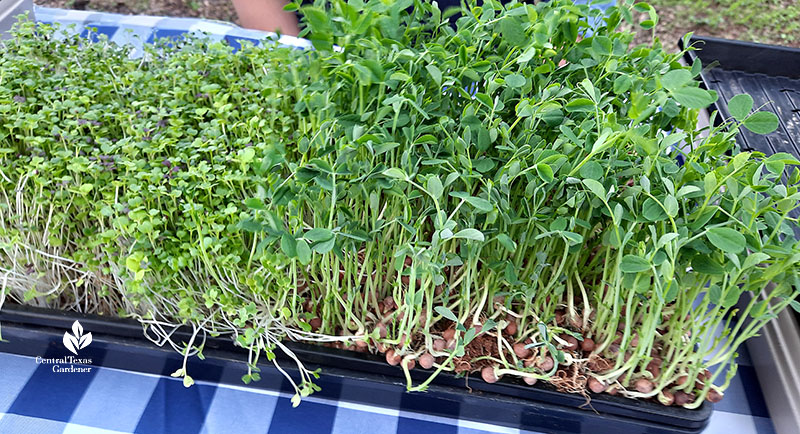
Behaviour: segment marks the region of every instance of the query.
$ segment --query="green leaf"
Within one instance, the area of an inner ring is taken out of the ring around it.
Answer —
[[[319,34],[320,37],[331,33],[332,31],[331,23],[329,14],[324,10],[316,7],[306,6],[301,8],[301,14],[306,19],[309,24],[313,34]]]
[[[666,293],[663,300],[667,303],[671,303],[676,299],[679,292],[679,285],[676,280],[672,280]]]
[[[643,204],[642,209],[642,214],[647,220],[652,221],[659,221],[665,219],[667,215],[664,209],[658,202],[651,198],[647,198]]]
[[[548,164],[542,163],[538,163],[536,166],[536,170],[539,177],[544,181],[549,183],[554,180],[554,174],[552,168]]]
[[[702,109],[707,107],[716,101],[716,96],[705,90],[697,87],[682,87],[671,92],[676,101],[682,105],[692,109]]]
[[[126,268],[130,271],[134,272],[138,272],[141,268],[141,264],[144,259],[144,255],[140,252],[136,252],[126,258]]]
[[[767,161],[779,161],[789,165],[796,165],[800,164],[800,162],[797,158],[790,154],[783,152],[778,152],[767,157]]]
[[[754,101],[750,95],[746,94],[739,94],[730,99],[727,105],[729,111],[735,120],[740,121],[745,119],[752,109]]]
[[[606,141],[611,134],[611,129],[605,129],[597,139],[594,143],[592,147],[591,153],[594,154],[601,152],[610,147],[614,143]]]
[[[693,270],[699,273],[715,275],[721,275],[725,273],[724,268],[720,264],[709,257],[705,255],[698,255],[692,260],[691,265]]]
[[[251,219],[244,219],[239,224],[239,228],[247,232],[256,233],[264,231],[264,226],[260,223]]]
[[[238,156],[239,154],[239,159],[241,162],[246,164],[252,162],[255,156],[255,151],[252,147],[248,147],[239,151]]]
[[[650,263],[647,259],[634,255],[628,254],[623,257],[620,266],[620,270],[626,273],[637,273],[646,271],[650,270]]]
[[[671,195],[667,195],[664,200],[664,207],[668,216],[673,217],[677,216],[679,209],[679,205],[675,197]]]
[[[532,46],[530,46],[524,51],[522,55],[521,55],[517,58],[516,63],[521,64],[526,63],[533,59],[536,53],[536,47]]]
[[[333,238],[334,234],[331,230],[324,228],[315,228],[305,233],[304,238],[309,241],[313,242],[326,241]]]
[[[324,241],[318,242],[313,245],[312,250],[318,253],[323,254],[330,252],[333,248],[336,240],[333,237]]]
[[[517,243],[511,239],[508,235],[504,234],[499,234],[497,237],[498,242],[508,250],[512,252],[516,250],[517,246]]]
[[[718,193],[717,180],[716,176],[714,172],[708,172],[704,177],[704,192],[706,196],[710,196],[714,194]]]
[[[641,27],[646,30],[652,29],[655,25],[657,23],[653,20],[645,20],[641,22],[640,23],[640,27]]]
[[[720,304],[722,297],[722,292],[721,287],[717,284],[715,284],[710,287],[708,292],[709,296],[709,299],[713,304],[718,305]]]
[[[425,134],[421,136],[414,142],[415,146],[417,144],[433,144],[438,143],[438,139],[434,136],[430,134]]]
[[[671,91],[676,90],[692,82],[693,79],[690,71],[686,69],[675,69],[677,70],[672,70],[666,73],[661,79],[663,87]]]
[[[439,177],[435,175],[430,175],[427,181],[426,187],[427,191],[434,199],[438,200],[442,196],[443,192],[443,186]]]
[[[603,167],[598,163],[594,161],[589,161],[580,168],[579,174],[584,178],[596,180],[600,179],[603,175],[604,171]]]
[[[463,346],[467,345],[473,340],[476,335],[476,329],[474,328],[469,328],[465,333],[463,337]]]
[[[566,111],[571,113],[574,112],[594,112],[595,108],[595,103],[589,99],[585,98],[577,98],[569,102],[565,107]]]
[[[299,239],[296,243],[296,248],[297,256],[299,260],[303,265],[307,265],[311,260],[312,252],[310,247],[308,243],[303,239]]]
[[[706,235],[709,241],[715,246],[721,250],[730,253],[739,253],[745,249],[746,245],[745,237],[739,232],[731,228],[723,227],[718,227],[706,230]]]
[[[614,80],[613,87],[613,92],[618,95],[628,91],[632,85],[632,81],[628,75],[621,75]]]
[[[693,231],[699,231],[715,216],[718,209],[717,207],[710,207],[703,210],[698,210],[693,213],[689,218],[691,222],[689,228]]]
[[[551,222],[549,227],[550,231],[563,231],[567,228],[569,221],[567,218],[563,217],[558,217]]]
[[[453,235],[453,238],[457,238],[473,240],[478,241],[484,241],[484,237],[483,233],[473,228],[470,228],[461,230]]]
[[[592,37],[591,46],[593,51],[598,54],[604,56],[610,55],[612,51],[613,46],[611,41],[608,37],[597,34],[599,35]]]
[[[526,82],[526,78],[519,74],[513,73],[508,75],[504,77],[505,82],[509,87],[514,88],[520,88],[524,86]]]
[[[698,192],[702,190],[698,187],[693,185],[685,185],[678,190],[675,196],[679,198],[696,192]]]
[[[245,200],[245,204],[248,208],[256,210],[266,210],[266,207],[264,203],[261,199],[257,198],[249,198]]]
[[[434,65],[430,64],[426,66],[426,69],[438,86],[442,86],[442,73],[440,69]]]
[[[297,244],[296,240],[288,233],[283,233],[281,240],[281,249],[288,257],[293,258],[297,256],[296,244]]]
[[[549,331],[545,323],[541,322],[537,322],[537,328],[539,332],[541,339],[545,342],[549,341]]]
[[[570,245],[574,245],[583,243],[583,238],[581,235],[574,232],[568,231],[562,231],[560,234],[566,239],[570,242]]]
[[[592,179],[583,179],[582,181],[585,186],[595,195],[603,201],[605,202],[606,198],[606,191],[604,186],[599,181]]]
[[[465,192],[451,192],[449,195],[453,197],[459,198],[464,200],[479,211],[483,213],[491,212],[494,208],[491,202],[485,199],[472,196]]]
[[[785,168],[785,164],[781,161],[770,161],[768,160],[764,162],[765,166],[771,173],[780,175],[783,171]]]
[[[397,179],[406,180],[407,176],[405,172],[401,169],[397,168],[390,168],[383,171],[383,175],[387,176],[388,177]]]
[[[458,322],[458,320],[451,310],[443,306],[435,306],[434,309],[438,314],[442,316],[442,317],[454,322]]]
[[[390,75],[389,79],[392,80],[396,80],[402,82],[407,82],[412,80],[412,77],[404,73],[400,72],[395,72]]]
[[[723,308],[727,309],[732,307],[737,304],[742,293],[742,289],[736,286],[730,286],[727,290],[722,301]]]
[[[742,269],[750,268],[758,265],[769,259],[771,257],[767,254],[762,252],[755,252],[748,255],[744,261],[743,266],[742,264]]]
[[[660,248],[664,246],[668,243],[679,237],[679,234],[674,232],[670,232],[665,234],[660,237],[657,243],[657,248]]]
[[[500,30],[503,39],[513,46],[521,47],[526,44],[528,38],[527,37],[523,29],[522,23],[513,17],[507,16],[500,21]]]
[[[760,111],[745,119],[743,123],[745,127],[753,133],[765,135],[771,133],[777,129],[779,124],[778,118],[775,114],[770,112]]]

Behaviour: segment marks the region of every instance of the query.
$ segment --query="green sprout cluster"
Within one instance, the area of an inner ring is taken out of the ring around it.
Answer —
[[[655,37],[650,44],[632,46],[633,35],[618,29],[640,11],[650,17],[639,25],[651,29],[659,19],[649,4],[624,1],[604,12],[567,0],[536,3],[467,2],[456,15],[422,1],[334,0],[298,8],[313,51],[280,46],[273,40],[234,52],[223,43],[194,38],[153,45],[140,60],[128,57],[129,48],[65,35],[48,25],[20,24],[13,39],[0,43],[0,301],[137,318],[153,342],[171,345],[187,357],[200,356],[207,336],[228,336],[249,352],[247,382],[259,380],[259,358],[275,362],[276,350],[296,359],[300,373],[294,403],[315,390],[314,377],[284,343],[295,340],[378,354],[405,371],[409,390],[424,390],[439,372],[477,373],[491,383],[503,376],[550,383],[561,390],[578,393],[604,392],[693,408],[719,399],[735,371],[736,349],[786,306],[796,304],[800,251],[790,212],[798,208],[799,161],[790,155],[739,152],[735,140],[739,127],[766,135],[777,127],[777,119],[744,94],[729,101],[731,120],[713,113],[711,127],[698,127],[698,113],[718,97],[698,85],[701,64],[681,65],[682,52],[669,52]],[[428,381],[416,385],[408,372],[418,366],[431,371]],[[170,338],[179,325],[195,330],[189,343]],[[193,384],[185,366],[173,375]]]

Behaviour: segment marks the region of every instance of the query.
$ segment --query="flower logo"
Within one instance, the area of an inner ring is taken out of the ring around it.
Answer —
[[[73,335],[66,331],[63,338],[63,345],[71,352],[76,355],[78,354],[78,350],[85,348],[92,342],[92,336],[91,332],[84,334],[81,324],[76,320],[72,326]]]

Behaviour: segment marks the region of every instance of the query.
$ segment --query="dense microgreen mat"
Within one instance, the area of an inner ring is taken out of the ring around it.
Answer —
[[[728,103],[734,119],[716,119],[717,126],[698,128],[698,113],[718,96],[697,86],[701,65],[681,66],[681,54],[663,48],[658,40],[632,47],[632,35],[617,29],[637,11],[650,17],[640,25],[651,29],[659,18],[647,4],[621,1],[605,13],[564,0],[528,4],[468,3],[455,18],[427,2],[338,0],[299,7],[314,50],[299,50],[269,42],[239,50],[198,38],[149,46],[141,59],[128,58],[129,48],[64,35],[47,25],[22,24],[0,50],[0,300],[140,319],[150,338],[190,357],[201,354],[206,336],[229,336],[250,353],[245,383],[258,379],[258,358],[274,359],[275,351],[292,352],[281,343],[291,339],[385,354],[387,361],[405,369],[409,390],[424,390],[431,380],[416,385],[407,373],[416,367],[467,374],[478,371],[490,383],[503,376],[546,381],[569,393],[604,392],[692,407],[719,399],[734,372],[737,347],[795,299],[800,252],[789,213],[798,206],[799,163],[793,156],[739,152],[734,141],[739,127],[769,134],[777,121],[744,94]],[[302,371],[294,402],[313,391],[315,374]],[[184,324],[196,331],[190,342],[171,340],[171,331]],[[174,374],[193,383],[185,367]]]

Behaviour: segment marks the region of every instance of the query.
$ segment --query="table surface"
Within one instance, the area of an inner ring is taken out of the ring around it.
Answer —
[[[437,417],[407,411],[309,397],[297,408],[291,408],[290,396],[278,391],[268,391],[238,386],[199,382],[188,390],[175,378],[95,367],[90,374],[65,374],[52,372],[51,366],[39,364],[31,357],[0,353],[0,433],[178,433],[182,434],[228,432],[265,433],[443,433],[517,433],[526,431],[456,419]],[[238,48],[241,38],[256,44],[268,34],[240,28],[232,24],[197,19],[136,16],[36,7],[35,15],[38,22],[73,25],[68,31],[92,38],[104,33],[112,42],[132,45],[131,56],[141,55],[142,45],[160,37],[178,37],[186,33],[202,33],[214,40],[223,40]],[[723,400],[716,405],[706,433],[768,434],[774,431],[754,370],[743,348],[739,368]],[[307,48],[307,41],[282,35],[280,43]]]
[[[176,433],[182,434],[227,432],[262,433],[363,433],[367,434],[412,433],[522,433],[527,431],[451,418],[438,417],[407,411],[311,397],[307,398],[296,408],[292,408],[289,395],[282,392],[221,384],[199,382],[187,389],[179,379],[94,366],[90,373],[54,373],[51,364],[37,364],[35,358],[0,352],[0,433],[38,434],[63,433]],[[774,431],[751,367],[742,359],[742,364],[724,399],[716,405],[706,433],[766,434]]]

